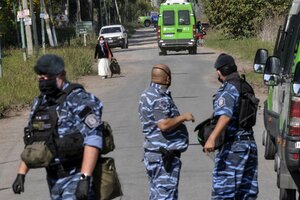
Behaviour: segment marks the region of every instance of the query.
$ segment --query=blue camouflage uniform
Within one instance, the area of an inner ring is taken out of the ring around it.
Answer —
[[[103,144],[102,137],[102,131],[97,127],[101,124],[102,108],[102,102],[93,95],[87,92],[81,88],[77,88],[72,91],[66,98],[63,104],[56,108],[58,119],[57,126],[58,124],[58,133],[59,137],[64,137],[64,136],[77,130],[79,130],[84,138],[84,145],[88,145],[101,149]],[[68,170],[69,176],[62,178],[55,178],[49,177],[49,174],[47,174],[47,179],[51,197],[52,200],[76,200],[75,194],[78,183],[80,179],[80,169],[75,167]],[[92,109],[91,113],[84,119],[80,118],[78,114],[87,106]],[[30,114],[30,121],[34,112],[38,107],[39,98],[36,98],[33,104]],[[52,167],[58,165],[60,162],[58,158],[54,158],[54,163],[51,163]],[[89,199],[95,199],[93,190],[91,188],[89,194]],[[70,85],[67,81],[62,88],[64,89]],[[46,100],[44,95],[41,105],[46,104]],[[85,120],[89,116],[89,121]]]
[[[170,171],[166,172],[163,164],[161,152],[159,154],[159,148],[162,147],[170,151],[177,151],[182,152],[186,150],[188,146],[188,133],[184,124],[183,124],[169,132],[162,132],[157,126],[158,122],[163,119],[172,118],[180,115],[178,109],[174,103],[168,90],[160,85],[155,83],[151,83],[150,87],[142,93],[139,104],[139,114],[143,129],[143,133],[145,137],[144,144],[145,153],[144,154],[144,162],[147,173],[149,179],[150,191],[149,199],[154,200],[160,200],[165,199],[174,200],[178,199],[178,188],[181,165],[180,157],[175,157],[172,162]]]
[[[219,89],[214,97],[213,104],[215,117],[225,115],[231,119],[226,129],[225,136],[225,143],[223,147],[216,156],[215,161],[215,165],[213,173],[213,182],[212,199],[217,200],[229,199],[236,200],[246,200],[256,199],[258,193],[257,170],[258,163],[257,156],[257,147],[254,140],[239,140],[239,137],[253,136],[253,130],[243,130],[239,129],[237,124],[238,116],[239,92],[234,85],[225,81],[223,85]],[[232,76],[239,76],[235,72]]]

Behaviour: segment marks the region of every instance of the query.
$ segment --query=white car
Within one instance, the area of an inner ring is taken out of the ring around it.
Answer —
[[[104,26],[100,29],[99,36],[103,36],[105,40],[109,45],[109,46],[113,48],[114,47],[128,48],[128,36],[127,32],[123,26],[121,25],[110,25],[108,26]]]

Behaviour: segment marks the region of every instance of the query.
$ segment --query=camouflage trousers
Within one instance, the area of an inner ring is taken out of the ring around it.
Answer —
[[[52,200],[76,200],[76,198],[75,194],[78,183],[80,179],[80,173],[76,173],[74,174],[64,178],[56,179],[52,179],[48,177],[47,178],[48,185],[50,193],[51,199]],[[96,199],[94,191],[91,188],[93,187],[90,187],[90,190],[88,200],[94,200]],[[92,180],[91,183],[92,185]]]
[[[242,140],[224,144],[223,148],[216,156],[215,161],[215,165],[213,173],[213,181],[212,200],[253,200],[257,198],[258,190],[258,183],[257,179],[258,173],[257,167],[258,167],[257,151],[257,147],[255,141]]]
[[[149,185],[149,194],[150,192],[149,199],[152,200],[177,200],[178,198],[178,188],[181,166],[182,162],[181,164],[180,158],[175,157],[173,160],[170,172],[166,172],[163,163],[162,159],[160,154],[150,153],[145,153],[144,160],[144,162],[146,169],[148,177]]]

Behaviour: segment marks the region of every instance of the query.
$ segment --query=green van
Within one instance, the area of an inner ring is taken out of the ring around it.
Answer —
[[[197,54],[196,28],[195,25],[196,22],[193,8],[191,3],[187,2],[180,1],[176,2],[170,2],[166,1],[168,2],[160,4],[160,10],[157,29],[158,45],[160,50],[159,55],[166,55],[168,51],[177,51],[175,52],[181,51],[188,50],[189,54]]]

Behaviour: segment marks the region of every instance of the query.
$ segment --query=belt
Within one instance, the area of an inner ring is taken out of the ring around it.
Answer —
[[[181,152],[177,150],[168,150],[169,152],[174,154],[176,157],[180,158],[181,156]],[[163,153],[158,150],[154,150],[144,149],[145,152],[149,152],[154,153],[161,154]]]
[[[254,135],[241,135],[239,136],[227,138],[225,138],[225,142],[230,142],[239,141],[243,141],[247,140],[249,141],[253,141],[255,140],[253,136]]]
[[[76,171],[80,169],[80,166],[76,166],[70,167],[71,166],[66,167],[61,164],[59,164],[55,165],[46,167],[47,175],[49,178],[54,179],[58,179],[67,177],[71,175],[70,172],[75,169],[76,169]]]

